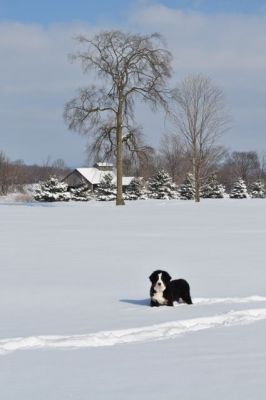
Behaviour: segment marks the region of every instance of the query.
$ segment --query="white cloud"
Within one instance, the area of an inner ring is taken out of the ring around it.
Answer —
[[[266,118],[265,112],[266,96],[266,15],[232,15],[226,14],[208,15],[192,12],[185,12],[158,4],[139,8],[131,17],[131,24],[137,28],[151,32],[156,31],[162,33],[167,39],[169,49],[173,52],[175,71],[174,81],[178,80],[189,73],[200,72],[209,76],[224,89],[235,123],[230,135],[226,136],[225,143],[233,148],[266,150],[266,145],[264,129]]]
[[[175,65],[177,69],[192,70],[196,68],[207,72],[213,69],[220,74],[225,73],[229,70],[231,74],[241,70],[248,72],[251,70],[258,71],[265,69],[266,63],[266,15],[256,16],[240,15],[207,15],[192,13],[188,13],[177,10],[171,9],[161,5],[157,5],[143,8],[134,14],[132,18],[132,22],[141,28],[145,27],[148,31],[160,31],[168,40],[169,46],[175,56]]]
[[[54,158],[63,158],[71,164],[81,164],[85,158],[84,151],[86,143],[84,139],[67,131],[62,118],[64,103],[75,95],[75,91],[89,80],[82,74],[80,68],[77,64],[71,64],[68,60],[68,54],[75,51],[75,42],[72,38],[81,32],[94,33],[94,29],[83,24],[53,25],[46,29],[37,25],[27,25],[15,23],[1,23],[0,28],[0,50],[1,54],[0,73],[1,144],[1,148],[13,159],[21,158],[28,162],[40,162],[50,156]]]

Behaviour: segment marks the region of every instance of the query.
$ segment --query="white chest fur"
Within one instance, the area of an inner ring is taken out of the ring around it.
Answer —
[[[155,292],[152,297],[152,300],[156,302],[157,302],[162,305],[166,305],[167,304],[167,300],[163,297],[163,292],[161,291],[157,292]]]

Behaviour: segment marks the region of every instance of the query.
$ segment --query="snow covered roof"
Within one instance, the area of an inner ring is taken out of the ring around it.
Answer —
[[[113,167],[113,164],[112,163],[98,162],[94,165],[101,167]]]
[[[88,181],[92,184],[99,184],[100,182],[106,174],[111,174],[113,177],[113,182],[116,182],[116,175],[111,171],[104,171],[100,170],[97,168],[91,167],[93,168],[77,168],[76,170]],[[134,177],[123,177],[122,182],[123,186],[128,186],[131,182],[133,178]]]
[[[126,186],[130,185],[131,181],[135,178],[133,177],[123,177],[122,179],[122,183],[125,187]]]
[[[91,167],[93,168],[77,168],[76,170],[88,181],[92,184],[99,184],[99,183],[107,173],[112,175],[114,180],[115,180],[115,174],[111,171],[104,171],[97,169],[99,168],[95,168]]]

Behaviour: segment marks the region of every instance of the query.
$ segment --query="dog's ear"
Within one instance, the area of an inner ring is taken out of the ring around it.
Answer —
[[[153,272],[149,277],[149,280],[152,282],[154,274]]]
[[[164,278],[166,281],[167,282],[171,281],[172,278],[169,273],[165,271],[164,274]]]
[[[149,277],[149,278],[152,283],[156,280],[157,276],[157,272],[155,270]]]

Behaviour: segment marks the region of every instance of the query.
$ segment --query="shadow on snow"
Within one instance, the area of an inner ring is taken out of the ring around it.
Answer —
[[[127,303],[135,305],[144,306],[149,306],[150,304],[150,299],[148,298],[144,299],[120,299],[120,302]]]

